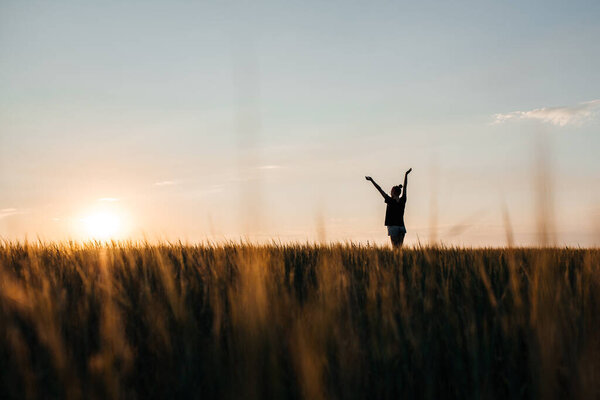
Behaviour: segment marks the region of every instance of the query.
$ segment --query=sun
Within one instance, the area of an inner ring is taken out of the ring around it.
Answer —
[[[88,235],[94,239],[110,239],[116,237],[120,232],[122,226],[122,222],[118,215],[110,212],[97,212],[99,213],[92,214],[86,217],[81,220]]]

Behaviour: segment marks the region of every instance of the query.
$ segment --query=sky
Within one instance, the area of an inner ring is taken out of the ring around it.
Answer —
[[[386,244],[384,200],[363,177],[370,174],[386,191],[402,182],[405,170],[410,169],[405,219],[408,244],[439,242],[451,245],[491,246],[539,244],[545,231],[553,244],[576,246],[600,246],[600,78],[600,2],[596,1],[311,2],[75,1],[0,1],[0,238],[58,240],[105,237],[195,242],[233,240],[278,241],[347,241]]]

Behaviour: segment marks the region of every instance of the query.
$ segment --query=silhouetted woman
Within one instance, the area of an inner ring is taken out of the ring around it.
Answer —
[[[404,182],[404,190],[402,191],[403,185],[398,185],[391,188],[391,196],[387,195],[375,181],[370,176],[366,176],[366,180],[370,181],[381,194],[384,198],[387,205],[385,220],[385,224],[387,228],[392,244],[394,248],[399,248],[402,246],[406,232],[403,218],[406,204],[407,178],[408,174],[412,171],[412,167],[405,173]]]

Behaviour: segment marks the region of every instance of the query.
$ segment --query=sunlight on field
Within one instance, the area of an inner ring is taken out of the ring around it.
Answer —
[[[159,245],[112,242],[113,243],[0,243],[0,364],[3,368],[0,398],[281,398],[300,399],[425,398],[599,398],[600,342],[600,251],[593,249],[543,248],[468,249],[435,247],[405,248],[401,250],[352,244],[319,246],[234,244],[209,246]],[[99,217],[90,223],[96,233],[118,230]]]

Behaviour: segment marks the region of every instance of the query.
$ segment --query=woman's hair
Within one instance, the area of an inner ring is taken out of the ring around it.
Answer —
[[[402,185],[396,185],[398,186],[393,186],[391,192],[392,195],[400,194],[402,187]]]

